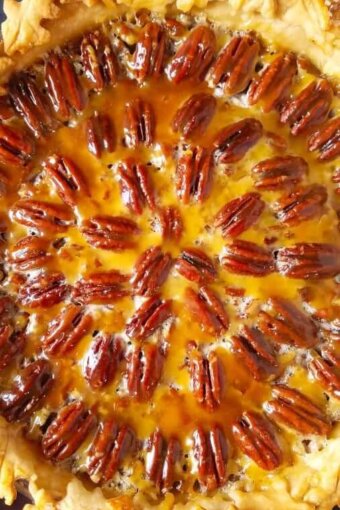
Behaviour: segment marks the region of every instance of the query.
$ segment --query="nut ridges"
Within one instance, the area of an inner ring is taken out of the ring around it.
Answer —
[[[151,211],[155,210],[156,204],[155,194],[153,184],[149,173],[149,169],[146,166],[136,162],[132,159],[127,159],[127,160],[120,162],[117,167],[117,173],[120,186],[122,201],[127,207],[131,213],[139,215],[142,214],[144,207],[148,206]]]
[[[88,150],[97,158],[101,158],[103,152],[113,153],[115,149],[116,141],[114,127],[110,117],[107,115],[96,110],[86,121],[85,126]]]
[[[22,306],[34,309],[37,308],[49,308],[59,303],[64,299],[66,294],[69,290],[69,286],[66,281],[63,273],[54,271],[46,271],[36,275],[28,276],[18,290],[18,299]]]
[[[111,271],[106,271],[91,273],[85,276],[76,282],[72,288],[71,295],[74,302],[82,305],[89,304],[111,304],[122,298],[129,295],[129,291],[126,285],[129,279],[128,275],[123,274],[116,270],[109,270]]]
[[[154,141],[155,131],[155,114],[152,105],[148,102],[140,98],[136,98],[125,104],[124,129],[125,136],[124,140],[127,147],[131,148],[135,148],[141,144],[150,147]]]
[[[309,151],[319,151],[318,160],[327,162],[331,161],[340,156],[340,117],[335,117],[328,121],[314,132],[308,139],[308,147]]]
[[[98,91],[102,90],[105,86],[115,84],[118,78],[119,70],[118,62],[108,37],[102,32],[98,30],[86,35],[83,39],[81,45],[81,54],[83,67],[86,75],[90,83],[90,87]]]
[[[155,246],[148,249],[139,256],[134,268],[134,273],[131,280],[132,288],[135,295],[149,296],[157,294],[160,288],[167,278],[172,265],[172,258],[170,253],[163,253],[160,246]]]
[[[223,237],[236,237],[255,224],[265,208],[265,203],[262,199],[259,193],[250,192],[232,200],[222,207],[214,219],[214,226],[217,228],[221,228]]]
[[[119,338],[116,338],[109,334],[98,334],[93,340],[87,355],[86,358],[84,373],[85,377],[92,389],[99,389],[111,383],[116,373],[119,363],[123,356],[123,345]]]
[[[303,158],[295,156],[289,155],[287,156],[280,156],[264,160],[259,163],[252,168],[252,172],[254,179],[256,188],[262,190],[276,190],[288,188],[292,188],[302,180],[308,171],[308,164]]]
[[[13,219],[17,222],[27,227],[36,229],[40,232],[49,232],[56,233],[65,231],[74,224],[74,217],[71,210],[67,207],[60,204],[30,199],[25,200],[18,200],[13,206],[11,211]]]
[[[7,260],[12,270],[16,272],[24,272],[43,267],[46,267],[52,256],[48,251],[50,242],[45,238],[31,235],[22,238],[17,241],[11,250],[7,258]]]
[[[217,271],[213,260],[202,250],[198,248],[193,248],[191,247],[183,249],[179,257],[176,261],[175,267],[179,274],[189,280],[195,282],[202,284],[206,283],[210,283],[216,279],[217,275]]]
[[[340,361],[336,354],[329,353],[326,351],[320,356],[315,352],[308,364],[308,369],[311,374],[315,380],[319,381],[322,386],[333,395],[337,398],[340,398]]]
[[[280,221],[289,225],[295,225],[304,221],[320,217],[324,211],[324,206],[327,200],[327,191],[325,187],[317,184],[314,184],[307,187],[301,188],[281,197],[273,206],[276,218]]]
[[[0,162],[6,165],[15,166],[24,166],[29,163],[35,151],[35,147],[29,136],[22,130],[12,128],[7,125],[0,123]]]
[[[155,229],[160,231],[164,240],[170,240],[177,241],[181,238],[183,231],[183,223],[182,218],[180,212],[178,208],[174,206],[168,206],[166,207],[158,208],[157,212]]]
[[[172,122],[172,130],[175,132],[180,132],[184,138],[190,138],[194,136],[202,135],[205,131],[210,123],[215,112],[217,103],[216,99],[212,95],[204,93],[199,93],[191,96],[177,111]]]
[[[148,401],[151,397],[161,377],[166,353],[164,347],[151,344],[147,344],[142,347],[137,345],[127,356],[127,367],[126,371],[127,375],[127,389],[130,396],[140,401]]]
[[[216,158],[219,163],[224,164],[235,163],[241,160],[246,154],[259,140],[262,136],[263,132],[262,124],[258,120],[251,118],[247,118],[241,120],[222,129],[216,136],[213,142],[214,153]]]
[[[151,76],[155,77],[159,77],[163,70],[166,47],[166,36],[162,27],[157,22],[149,22],[144,27],[140,38],[137,43],[133,58],[133,70],[137,79],[142,82]]]
[[[312,279],[317,279],[330,278],[336,276],[340,271],[340,248],[335,245],[318,243],[297,243],[297,244],[277,250],[275,256],[277,270],[282,274],[291,278]]]
[[[190,199],[193,199],[199,202],[203,202],[208,196],[211,190],[214,167],[214,164],[212,154],[210,150],[199,146],[190,146],[184,150],[178,159],[176,166],[176,192],[179,199],[185,204],[189,203]]]
[[[105,250],[120,251],[133,248],[135,244],[133,237],[139,233],[138,225],[132,220],[123,216],[118,216],[98,215],[84,221],[83,222],[80,229],[87,241],[91,246]]]
[[[229,326],[229,319],[223,303],[218,295],[211,288],[204,286],[200,288],[198,293],[188,286],[185,292],[185,301],[193,317],[201,326],[203,330],[214,335],[220,335],[227,331]]]
[[[228,459],[228,445],[224,433],[219,425],[213,425],[209,431],[205,432],[202,426],[198,426],[193,435],[193,454],[197,462],[198,474],[198,479],[202,489],[208,491],[214,490],[224,485],[226,481],[226,477],[227,473],[226,466]]]
[[[147,478],[153,482],[161,492],[165,492],[171,490],[179,485],[180,481],[180,477],[178,473],[176,473],[176,469],[181,457],[181,450],[179,442],[176,437],[172,437],[167,441],[165,440],[160,431],[156,429],[148,440],[147,443],[147,452],[145,462],[145,469]]]
[[[221,260],[221,262],[224,268],[233,273],[259,277],[265,276],[273,272],[275,269],[274,259],[271,251],[252,242],[237,239],[225,247]]]
[[[165,322],[172,317],[171,302],[170,300],[163,300],[157,295],[149,298],[139,307],[131,318],[127,323],[126,330],[126,334],[131,338],[135,338],[140,340],[144,340],[151,335],[157,330],[163,326]]]

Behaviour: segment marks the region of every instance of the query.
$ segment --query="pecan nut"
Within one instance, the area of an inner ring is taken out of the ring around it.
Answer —
[[[340,370],[339,372],[340,365],[339,361],[323,354],[323,357],[314,355],[312,359],[308,364],[308,369],[314,378],[319,381],[322,386],[328,391],[333,394],[336,398],[340,398]]]
[[[166,441],[158,429],[153,432],[147,443],[147,453],[145,463],[145,469],[147,478],[153,482],[161,492],[171,491],[174,487],[180,483],[180,478],[175,470],[181,458],[181,449],[180,444],[177,438],[172,436]]]
[[[27,135],[24,132],[17,129],[10,128],[9,126],[0,123],[0,162],[6,165],[20,166],[24,166],[28,164],[35,151],[34,145]]]
[[[217,273],[214,262],[201,249],[195,248],[187,248],[181,251],[180,257],[177,259],[175,267],[181,275],[189,280],[202,284],[211,282],[216,279]]]
[[[24,332],[20,331],[15,331],[11,325],[7,324],[0,324],[0,371],[7,367],[14,358],[23,351],[26,344],[26,336]]]
[[[25,283],[20,288],[18,292],[18,298],[20,303],[24,306],[30,308],[49,308],[62,301],[69,289],[69,287],[65,280],[64,275],[60,272],[44,272],[35,276],[27,278]]]
[[[170,253],[163,253],[160,247],[156,246],[148,249],[139,257],[136,263],[131,281],[134,294],[146,296],[150,296],[157,293],[167,278],[172,265],[172,258]]]
[[[249,241],[240,240],[236,240],[225,248],[221,261],[222,265],[228,270],[234,273],[260,277],[265,276],[271,273],[275,270],[274,260],[272,254],[269,250]]]
[[[330,161],[340,156],[340,117],[336,117],[331,119],[314,132],[308,139],[308,147],[309,151],[319,151],[318,160],[323,161]]]
[[[223,237],[236,237],[255,224],[265,208],[265,204],[259,193],[250,192],[232,200],[222,207],[215,217],[214,224],[215,228],[221,228]]]
[[[210,431],[205,432],[201,426],[197,427],[193,434],[193,449],[194,457],[197,462],[199,483],[203,489],[210,491],[217,489],[225,484],[227,475],[226,466],[228,459],[228,446],[223,430],[217,425],[213,425]]]
[[[127,387],[129,395],[141,401],[146,401],[150,399],[156,387],[160,380],[164,363],[165,354],[160,346],[149,344],[142,347],[137,346],[127,357]]]
[[[83,67],[85,71],[86,76],[95,90],[101,90],[107,85],[116,83],[119,72],[119,68],[117,58],[112,48],[110,41],[103,33],[97,30],[86,35],[83,39],[81,45],[81,54]]]
[[[166,321],[172,317],[171,304],[171,300],[161,300],[157,295],[146,300],[136,311],[127,324],[126,333],[130,338],[135,338],[143,340],[152,335],[157,330],[163,326]]]
[[[116,251],[131,249],[135,244],[133,238],[131,237],[139,233],[139,229],[136,223],[131,219],[121,216],[97,215],[83,222],[80,230],[90,245],[100,249]]]
[[[11,99],[9,95],[5,94],[7,95],[4,95],[0,96],[0,120],[4,121],[9,119],[15,115],[15,113],[11,103]]]
[[[215,351],[210,351],[208,355],[204,356],[198,349],[191,349],[189,356],[188,367],[190,375],[192,391],[199,404],[211,411],[220,406],[224,389],[224,373],[223,366],[218,356]]]
[[[92,273],[77,281],[72,289],[71,295],[74,301],[80,304],[110,304],[128,295],[129,291],[122,286],[128,281],[129,277],[115,270],[111,270],[106,272],[102,272]]]
[[[134,74],[138,81],[143,81],[152,76],[156,78],[160,76],[163,70],[166,47],[166,35],[162,27],[157,22],[149,22],[144,27],[140,38],[137,43],[133,58],[133,66]]]
[[[37,229],[39,231],[54,232],[52,233],[63,232],[74,223],[74,217],[71,210],[64,205],[36,200],[27,199],[17,201],[12,208],[12,215],[14,220],[23,225],[28,227]]]
[[[172,122],[172,130],[175,132],[180,132],[186,139],[194,136],[202,135],[206,130],[211,121],[216,109],[216,99],[211,94],[199,93],[191,96],[177,111]]]
[[[213,334],[220,335],[227,331],[229,324],[229,319],[223,303],[217,294],[211,289],[205,286],[200,288],[198,293],[191,288],[187,288],[185,292],[185,296],[188,307],[194,317],[201,326],[203,330]]]
[[[163,238],[164,239],[172,240],[177,241],[181,238],[183,230],[183,224],[180,212],[177,207],[173,206],[166,206],[168,207],[159,208],[157,211],[157,216],[155,226],[156,231],[159,228]]]
[[[149,174],[148,168],[142,164],[136,163],[131,158],[118,164],[117,171],[119,180],[122,199],[124,203],[132,213],[139,215],[143,212],[143,208],[147,205],[152,210],[154,210],[156,206],[154,189],[152,181]]]
[[[205,148],[197,146],[198,147],[188,147],[179,158],[176,167],[176,190],[178,198],[185,204],[189,203],[191,197],[199,202],[203,202],[209,194],[211,189],[214,167],[213,157],[211,151]]]
[[[47,251],[49,244],[48,240],[42,237],[30,235],[19,240],[12,249],[8,258],[8,262],[13,270],[19,272],[23,272],[43,267],[48,263],[51,258],[51,254]]]
[[[314,279],[330,278],[336,276],[340,271],[340,250],[336,245],[317,243],[297,243],[297,244],[277,250],[276,255],[276,265],[278,272],[291,278]]]
[[[85,126],[88,150],[99,159],[105,151],[109,153],[115,152],[116,139],[113,124],[109,116],[105,114],[95,111],[87,120]]]
[[[293,187],[295,185],[301,181],[308,171],[308,164],[303,158],[287,155],[289,156],[280,156],[264,160],[259,163],[252,168],[252,174],[254,178],[256,188],[263,190],[275,190]]]
[[[126,146],[132,148],[136,148],[138,145],[143,144],[149,147],[153,144],[155,131],[155,116],[154,111],[150,103],[140,98],[137,98],[130,101],[125,105],[124,125],[124,132],[125,136],[124,138]]]
[[[327,200],[327,191],[325,187],[317,184],[313,184],[307,187],[299,189],[280,198],[273,206],[276,218],[280,221],[289,225],[295,225],[299,223],[322,215],[323,207]]]
[[[219,163],[225,164],[234,163],[240,161],[245,155],[259,140],[262,136],[263,132],[262,124],[258,120],[251,118],[247,118],[241,120],[222,129],[216,136],[213,142],[213,145],[216,158]]]
[[[93,389],[99,389],[111,383],[116,373],[118,366],[118,364],[122,357],[123,349],[122,343],[119,339],[115,338],[108,334],[98,335],[93,341],[86,359],[85,368],[85,378]]]

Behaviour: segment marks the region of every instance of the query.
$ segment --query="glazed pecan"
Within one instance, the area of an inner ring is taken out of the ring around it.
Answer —
[[[139,233],[139,229],[136,223],[131,219],[121,216],[98,215],[82,222],[81,231],[88,243],[96,248],[100,248],[106,250],[119,251],[129,249],[135,246],[135,242],[131,237]]]
[[[332,178],[333,183],[336,185],[335,190],[336,193],[339,194],[340,194],[340,168],[336,168],[333,173]]]
[[[228,459],[228,446],[223,430],[217,425],[213,425],[209,432],[205,432],[201,426],[197,427],[193,434],[193,449],[194,457],[197,462],[199,482],[202,488],[209,491],[214,490],[224,485],[226,481],[226,467]]]
[[[81,197],[88,196],[90,195],[89,189],[85,178],[82,171],[70,158],[55,154],[50,156],[44,164],[44,168],[46,173],[54,185],[58,194],[65,204],[72,206],[76,205],[76,204]]]
[[[43,436],[41,444],[43,453],[45,457],[54,461],[59,462],[69,458],[74,454],[84,441],[95,424],[95,418],[91,411],[85,408],[84,402],[78,401],[73,401],[62,408],[48,427]]]
[[[161,347],[152,344],[148,344],[141,347],[137,345],[127,358],[127,388],[130,396],[142,401],[146,401],[150,399],[161,377],[164,360],[164,353]]]
[[[224,388],[224,375],[223,366],[218,356],[215,351],[210,351],[208,355],[204,356],[198,349],[191,349],[189,356],[188,367],[191,379],[191,384],[194,396],[200,404],[210,410],[214,410],[215,408],[220,406]]]
[[[94,340],[87,355],[85,367],[85,378],[93,389],[100,389],[112,382],[116,372],[123,353],[123,347],[120,340],[108,334],[101,335],[98,335]]]
[[[277,190],[292,187],[302,180],[302,178],[308,173],[308,164],[303,158],[287,155],[289,156],[280,156],[264,160],[259,163],[252,168],[252,172],[255,182],[256,188],[264,190]]]
[[[47,92],[57,116],[62,120],[67,120],[71,115],[73,110],[80,112],[85,107],[85,96],[76,73],[73,65],[66,56],[58,55],[55,52],[48,55],[45,65],[45,81]]]
[[[48,251],[49,241],[42,237],[30,235],[19,240],[11,250],[8,261],[12,269],[17,272],[24,272],[29,270],[43,267],[49,262],[51,255]]]
[[[7,324],[0,324],[0,371],[7,367],[14,358],[14,357],[22,352],[25,346],[26,342],[26,336],[24,332],[20,331],[15,331],[11,325]]]
[[[188,307],[194,317],[201,325],[202,329],[211,333],[218,335],[223,334],[229,328],[229,318],[222,302],[218,295],[211,289],[205,286],[200,288],[198,293],[191,288],[186,288],[185,296]]]
[[[151,146],[154,140],[155,128],[155,116],[154,111],[150,103],[140,98],[136,98],[126,103],[125,107],[124,124],[124,138],[126,146],[131,148],[135,148],[142,143],[148,147]]]
[[[213,157],[211,151],[205,148],[197,146],[197,147],[190,146],[187,150],[185,150],[177,161],[176,172],[176,190],[178,198],[186,204],[189,203],[190,197],[200,202],[204,201],[210,193],[212,182],[214,167]]]
[[[277,373],[278,365],[274,351],[269,343],[267,342],[259,329],[253,327],[243,326],[238,335],[233,336],[231,340],[233,351],[253,377],[256,380],[263,380]]]
[[[316,380],[318,380],[323,387],[337,398],[340,398],[340,364],[339,359],[335,359],[329,356],[325,356],[323,353],[323,357],[315,355],[308,364],[308,368],[310,372]]]
[[[162,327],[165,322],[172,316],[171,305],[171,300],[161,300],[157,295],[146,300],[136,311],[127,324],[126,333],[130,338],[135,338],[143,340],[150,336],[158,329]]]
[[[35,149],[34,145],[27,135],[24,132],[17,129],[10,128],[9,126],[0,123],[0,162],[6,165],[21,166],[28,164],[33,154]]]
[[[74,301],[81,304],[108,304],[113,303],[123,297],[127,296],[130,292],[122,286],[128,281],[129,277],[116,270],[111,270],[109,271],[92,273],[79,280],[74,286],[71,294]]]
[[[159,226],[162,236],[165,239],[177,241],[180,239],[183,231],[183,224],[180,212],[177,207],[173,206],[166,206],[168,207],[158,208],[157,215],[156,230],[158,225]]]
[[[12,213],[13,219],[24,226],[36,229],[39,231],[43,231],[55,233],[64,231],[74,223],[74,218],[71,210],[63,205],[37,200],[28,199],[17,201],[12,208]]]
[[[274,316],[265,311],[261,310],[258,315],[258,327],[265,336],[277,343],[284,343],[298,347],[302,347],[309,348],[313,346],[318,342],[317,329],[315,325],[311,319],[297,308],[291,301],[278,297],[272,297],[269,301]]]
[[[133,430],[126,425],[118,426],[114,419],[109,419],[104,422],[100,422],[93,440],[87,455],[87,470],[93,481],[105,483],[112,479],[117,470],[126,456],[133,452],[135,445],[135,436]]]
[[[88,150],[98,158],[100,158],[104,152],[112,153],[115,149],[116,142],[113,124],[110,117],[106,114],[95,111],[86,121],[85,127],[87,139]]]
[[[289,93],[293,80],[293,79],[297,72],[296,57],[292,52],[287,54],[280,54],[262,71],[260,75],[251,82],[248,92],[248,101],[250,105],[256,104],[259,101],[263,102],[263,111],[268,112],[280,105]]]
[[[340,117],[336,117],[331,119],[314,132],[308,139],[308,149],[311,151],[319,151],[318,159],[321,161],[330,161],[340,156]]]
[[[277,250],[276,255],[276,266],[278,271],[282,274],[292,278],[315,279],[330,278],[337,275],[340,271],[340,248],[332,244],[312,243],[297,243],[297,244]]]
[[[254,72],[260,47],[258,41],[253,37],[249,35],[238,36],[233,37],[227,45],[222,49],[210,70],[209,75],[214,86],[219,86],[223,89],[224,93],[232,95],[237,94],[245,90],[249,83]]]
[[[188,79],[203,80],[207,71],[213,60],[216,46],[216,39],[213,30],[206,26],[200,25],[192,30],[187,38],[181,45],[172,59],[168,68],[168,75],[171,81],[177,84]]]
[[[236,240],[231,244],[227,245],[224,251],[221,261],[222,265],[231,272],[238,274],[243,274],[251,276],[265,276],[271,273],[275,270],[275,266],[273,257],[271,251],[252,242],[241,240]]]
[[[180,274],[189,280],[202,284],[212,282],[217,277],[217,272],[214,263],[209,256],[206,255],[203,250],[196,248],[185,248],[181,253],[179,258],[177,259],[175,267]]]
[[[81,45],[81,54],[83,66],[86,75],[95,90],[102,90],[107,84],[114,84],[117,80],[119,72],[118,62],[108,37],[98,30],[86,35],[83,39]]]
[[[277,468],[282,462],[282,453],[270,424],[264,417],[259,414],[252,411],[245,411],[242,415],[240,419],[233,425],[232,430],[235,442],[243,453],[249,457],[264,470],[272,470]]]
[[[146,296],[150,296],[158,292],[160,288],[167,278],[172,265],[172,258],[170,253],[163,253],[160,246],[156,246],[148,249],[139,257],[136,263],[131,281],[134,294]]]
[[[40,307],[45,308],[49,308],[62,301],[69,289],[64,276],[61,272],[44,272],[34,276],[28,277],[25,283],[21,285],[18,291],[18,297],[19,301],[23,306],[31,308],[36,308]]]
[[[154,210],[156,206],[154,189],[152,181],[150,177],[148,168],[144,165],[137,163],[132,159],[129,159],[120,163],[117,168],[117,172],[119,179],[121,194],[123,202],[133,214],[142,214],[144,206],[148,206],[151,210]]]
[[[138,81],[143,81],[152,76],[159,77],[163,70],[164,60],[166,48],[166,36],[162,27],[157,22],[149,22],[144,27],[134,53],[133,58],[133,70]]]
[[[5,196],[7,193],[9,189],[11,183],[10,182],[10,178],[8,174],[4,169],[0,168],[0,197]]]
[[[263,131],[262,124],[258,120],[251,118],[246,118],[228,126],[219,131],[213,142],[214,149],[216,158],[219,163],[225,164],[234,163],[240,161],[245,155],[258,141],[262,137]]]
[[[280,117],[281,122],[290,126],[291,134],[298,135],[310,129],[326,120],[331,104],[333,97],[333,93],[332,88],[328,81],[323,79],[319,81],[316,80],[311,83],[294,98],[286,103],[281,110]]]
[[[65,308],[49,323],[47,333],[42,337],[41,341],[44,351],[53,356],[63,356],[74,349],[74,348],[79,342],[90,330],[92,323],[92,317],[84,308],[73,304],[70,304]]]
[[[172,122],[172,130],[175,132],[179,132],[186,138],[201,135],[205,132],[215,112],[217,103],[216,99],[211,94],[203,93],[199,93],[191,96],[177,111]]]
[[[222,207],[217,214],[214,221],[214,226],[217,228],[221,228],[223,237],[236,237],[255,224],[266,206],[259,193],[250,192],[232,200]]]
[[[43,400],[49,391],[53,383],[53,377],[50,365],[46,360],[37,360],[27,365],[15,378],[11,389],[0,393],[0,414],[5,417],[7,421],[12,422],[25,420],[30,417],[35,410],[41,406]]]
[[[303,434],[328,435],[331,429],[331,425],[327,420],[321,409],[310,400],[298,391],[283,385],[275,385],[272,391],[275,399],[265,403],[265,410],[269,417],[280,425],[287,426],[294,429]]]
[[[145,469],[147,478],[153,482],[162,493],[173,489],[175,485],[179,483],[180,479],[176,471],[176,467],[180,460],[181,456],[181,449],[180,444],[177,438],[173,436],[166,440],[158,429],[156,429],[147,442],[147,452],[145,462]]]
[[[307,220],[321,216],[327,199],[327,191],[325,187],[317,184],[310,185],[310,186],[298,189],[288,194],[281,197],[273,206],[276,218],[282,222],[290,225],[294,225]]]

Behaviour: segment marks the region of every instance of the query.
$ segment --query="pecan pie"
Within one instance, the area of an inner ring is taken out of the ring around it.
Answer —
[[[339,13],[337,1],[226,1],[128,2],[100,1],[7,0],[0,65],[2,76],[0,103],[0,277],[0,497],[9,505],[26,482],[36,510],[96,509],[227,510],[331,510],[340,500],[340,220]]]

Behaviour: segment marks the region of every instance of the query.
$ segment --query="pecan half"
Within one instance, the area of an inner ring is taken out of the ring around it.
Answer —
[[[133,214],[141,214],[146,204],[152,211],[156,207],[154,187],[150,177],[148,168],[144,165],[137,163],[132,159],[129,159],[120,163],[117,168],[117,172],[119,179],[122,200],[123,202]]]
[[[223,237],[236,237],[255,224],[265,208],[265,204],[259,193],[250,192],[232,200],[222,207],[215,217],[214,224],[215,228],[221,228]]]
[[[41,444],[43,453],[45,457],[54,461],[59,462],[67,459],[73,455],[85,440],[95,423],[95,418],[91,411],[85,408],[84,402],[78,401],[73,401],[62,408],[47,429],[43,436]]]
[[[330,161],[340,156],[340,117],[336,117],[331,119],[314,132],[308,139],[308,147],[309,151],[319,151],[318,160],[323,161]]]
[[[224,485],[226,481],[226,467],[228,459],[228,445],[223,431],[218,425],[214,425],[209,432],[205,432],[201,426],[197,427],[193,434],[193,454],[197,462],[199,482],[202,488],[209,491],[214,490]]]
[[[0,393],[0,413],[8,422],[21,421],[28,419],[33,413],[37,409],[41,406],[43,400],[49,391],[53,383],[53,377],[50,365],[46,360],[37,360],[27,365],[15,378],[11,389]]]
[[[42,237],[30,235],[19,240],[12,249],[8,258],[8,262],[13,270],[17,272],[23,272],[42,267],[46,265],[52,256],[47,250],[49,245],[49,241]]]
[[[156,229],[158,223],[163,239],[165,239],[177,241],[181,238],[183,230],[183,224],[180,212],[177,207],[173,206],[166,206],[168,207],[159,208],[157,212],[157,216]]]
[[[181,45],[172,59],[168,68],[168,75],[171,81],[177,84],[188,79],[203,80],[213,60],[216,46],[216,39],[213,30],[207,26],[199,25],[192,30],[187,38]]]
[[[216,279],[217,273],[214,262],[201,249],[195,248],[185,248],[181,253],[179,258],[177,259],[175,267],[180,274],[189,280],[202,284],[211,282]]]
[[[82,222],[81,231],[88,243],[96,248],[100,248],[106,250],[119,251],[134,248],[135,242],[131,237],[139,233],[139,229],[136,223],[131,219],[121,216],[98,215]]]
[[[127,324],[126,329],[126,334],[131,338],[135,338],[143,340],[150,336],[158,329],[162,327],[165,322],[172,316],[171,305],[171,300],[161,300],[157,295],[146,300],[136,311]]]
[[[163,253],[160,246],[156,246],[148,249],[139,257],[136,263],[131,281],[134,294],[148,296],[150,296],[158,292],[160,288],[167,278],[172,265],[172,258],[170,253]]]
[[[260,277],[265,276],[271,273],[275,270],[274,260],[271,251],[252,242],[241,240],[235,240],[233,243],[226,246],[221,262],[225,268],[234,273]]]
[[[74,218],[71,210],[63,205],[37,200],[26,199],[28,200],[20,200],[15,203],[11,210],[13,219],[17,222],[27,227],[34,228],[40,231],[53,232],[51,233],[62,232],[74,224]]]
[[[195,318],[201,325],[202,329],[211,333],[218,335],[220,335],[229,329],[229,318],[222,302],[217,294],[211,289],[205,286],[200,288],[198,293],[191,288],[187,288],[185,292],[185,298],[189,309]]]
[[[197,146],[197,147],[190,146],[187,150],[185,150],[178,160],[176,168],[176,190],[178,198],[185,204],[189,203],[191,197],[192,198],[200,202],[204,201],[210,193],[212,182],[214,167],[213,157],[211,151],[205,148]]]
[[[158,429],[156,429],[147,442],[147,451],[145,463],[145,469],[147,478],[153,482],[161,492],[171,491],[177,483],[181,482],[177,472],[176,471],[176,466],[179,462],[181,457],[181,449],[180,444],[177,438],[173,436],[166,440]]]
[[[282,452],[276,440],[274,433],[270,424],[264,417],[259,414],[252,411],[247,411],[242,414],[240,419],[233,425],[232,430],[235,442],[243,453],[249,457],[264,470],[272,470],[278,468],[282,461]]]
[[[55,154],[50,156],[44,164],[44,168],[46,173],[54,185],[59,196],[68,206],[75,206],[79,199],[85,196],[89,196],[90,194],[88,186],[82,171],[70,158],[69,158]]]
[[[254,178],[256,188],[264,190],[275,190],[289,188],[299,183],[308,172],[308,164],[303,158],[287,155],[289,156],[280,156],[264,160],[259,163],[252,168],[252,174]]]
[[[231,340],[233,351],[251,374],[255,380],[263,380],[277,373],[278,365],[274,351],[269,343],[267,342],[259,329],[253,327],[243,326],[238,335],[233,336]]]
[[[143,81],[152,76],[159,77],[163,70],[165,53],[166,51],[166,35],[162,27],[157,22],[148,22],[142,30],[141,36],[136,46],[133,56],[133,66],[134,74],[139,81]]]
[[[298,243],[291,246],[282,248],[276,251],[276,266],[278,271],[282,274],[292,278],[315,279],[330,278],[337,275],[340,271],[340,248],[332,244],[312,243]]]
[[[165,356],[161,347],[152,344],[148,344],[141,347],[137,345],[127,358],[127,388],[130,396],[142,401],[146,401],[150,399],[161,377]]]
[[[154,111],[150,103],[140,98],[137,98],[130,101],[125,105],[124,126],[124,138],[126,146],[131,148],[135,148],[142,143],[148,147],[151,146],[154,140],[155,128],[155,116]]]
[[[323,79],[318,81],[316,80],[311,83],[299,93],[296,97],[285,104],[281,110],[280,117],[281,122],[290,126],[291,134],[298,135],[321,123],[326,120],[331,104],[333,97],[332,87],[328,81]]]
[[[209,75],[214,86],[221,86],[224,92],[231,95],[239,93],[246,89],[251,79],[254,72],[260,47],[258,41],[253,37],[249,35],[238,36],[232,38],[228,44],[221,50],[210,70]]]
[[[26,343],[26,336],[24,332],[20,331],[15,331],[11,325],[7,324],[0,324],[0,371],[7,367],[14,358],[23,351]]]
[[[217,103],[216,99],[211,94],[199,93],[191,96],[177,111],[172,122],[172,130],[175,132],[179,132],[186,138],[201,135],[205,132],[215,112]]]
[[[103,33],[98,30],[86,35],[83,39],[81,45],[81,54],[83,66],[86,75],[95,90],[101,90],[107,85],[116,83],[119,72],[119,68],[117,58],[112,48],[110,41]]]
[[[109,419],[99,423],[96,433],[87,455],[87,470],[91,478],[96,482],[107,482],[112,479],[125,457],[133,451],[135,446],[135,436],[133,430],[126,425],[118,426],[114,419]]]
[[[248,92],[248,101],[250,105],[256,104],[259,101],[263,102],[263,111],[268,112],[279,106],[287,96],[291,88],[294,76],[297,74],[296,56],[292,53],[278,55],[261,73],[260,75],[251,82]]]
[[[116,139],[113,124],[110,117],[106,114],[100,113],[96,110],[86,121],[85,126],[88,150],[99,159],[105,151],[109,153],[115,152]]]
[[[192,349],[189,355],[188,367],[190,375],[193,393],[199,404],[211,411],[220,406],[224,389],[224,373],[223,366],[218,356],[215,351],[210,351],[208,355],[204,356],[198,349]]]
[[[275,399],[265,403],[265,410],[269,417],[280,425],[283,425],[294,429],[303,434],[328,435],[331,429],[331,425],[327,420],[325,416],[319,407],[315,405],[312,401],[296,390],[283,385],[275,385],[272,391]]]
[[[14,110],[11,103],[11,99],[10,96],[6,94],[7,95],[4,95],[0,96],[0,120],[7,120],[14,116],[15,114]]]
[[[93,389],[99,389],[111,383],[117,370],[119,361],[121,360],[123,352],[123,347],[120,340],[108,334],[105,334],[99,335],[93,341],[86,359],[85,370],[85,378]]]
[[[262,124],[258,120],[251,118],[246,118],[228,126],[219,131],[214,140],[213,145],[216,158],[219,163],[225,164],[234,163],[240,161],[245,155],[258,141],[262,137],[263,131]]]
[[[328,391],[333,394],[336,398],[340,398],[340,369],[339,363],[334,363],[335,360],[328,356],[323,355],[323,357],[315,355],[312,360],[308,364],[308,369],[314,378],[319,381],[322,386]]]
[[[71,295],[74,301],[81,304],[110,304],[128,295],[129,291],[122,285],[128,281],[129,277],[116,270],[111,270],[109,271],[92,273],[77,281],[73,288]]]
[[[6,165],[20,166],[24,166],[28,164],[33,154],[35,149],[34,145],[27,135],[24,132],[17,129],[10,128],[9,126],[0,123],[0,162]]]
[[[317,184],[313,184],[309,186],[299,189],[281,197],[273,206],[276,218],[280,221],[289,225],[295,225],[301,222],[317,217],[321,216],[327,199],[327,191],[325,187]]]
[[[21,285],[18,291],[18,298],[22,306],[30,308],[49,308],[62,301],[69,289],[69,287],[65,280],[64,275],[60,272],[44,272],[32,277],[28,277],[25,283]]]
[[[277,343],[284,343],[298,347],[302,347],[309,348],[313,346],[318,342],[317,329],[315,325],[311,319],[297,308],[291,301],[278,297],[273,297],[269,300],[274,317],[265,311],[261,310],[258,315],[258,327],[262,332],[266,336]]]
[[[92,317],[84,308],[73,304],[70,304],[65,308],[49,323],[47,333],[42,337],[41,341],[44,351],[53,356],[63,356],[73,350],[79,342],[90,330],[92,323]]]

